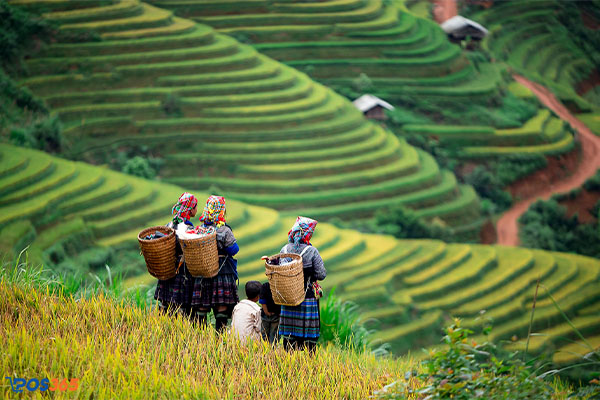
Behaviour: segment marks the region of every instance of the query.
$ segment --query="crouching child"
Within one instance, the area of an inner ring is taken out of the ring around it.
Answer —
[[[245,288],[247,298],[238,303],[233,310],[232,319],[232,332],[238,336],[243,343],[249,338],[255,340],[261,339],[261,307],[256,303],[259,301],[262,285],[257,281],[250,281],[246,283]]]

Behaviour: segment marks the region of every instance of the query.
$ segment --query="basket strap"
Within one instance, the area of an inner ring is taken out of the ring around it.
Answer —
[[[303,255],[306,251],[307,250],[311,247],[313,246],[309,245],[306,247],[305,247],[299,255],[302,256],[303,256]],[[285,252],[290,253],[292,252],[289,249],[289,245],[288,243],[285,247]]]
[[[309,245],[308,246],[304,248],[300,254],[301,258],[305,252],[311,247],[313,246]]]
[[[219,274],[226,261],[229,256],[230,255],[226,255],[224,260],[221,264],[217,273],[217,275]],[[204,278],[205,277],[200,277],[201,282]],[[239,282],[239,279],[236,273],[236,277]],[[238,285],[239,287],[239,283],[238,281]]]

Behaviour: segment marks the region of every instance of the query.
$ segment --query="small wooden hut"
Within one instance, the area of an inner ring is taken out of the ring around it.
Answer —
[[[446,33],[450,40],[455,43],[459,43],[469,38],[474,41],[479,41],[485,37],[488,33],[488,30],[480,24],[464,17],[457,15],[443,22],[440,26]]]
[[[376,120],[380,121],[384,121],[387,119],[387,115],[385,114],[385,110],[393,110],[394,108],[391,104],[373,95],[366,94],[353,101],[354,106],[362,112],[367,118]]]

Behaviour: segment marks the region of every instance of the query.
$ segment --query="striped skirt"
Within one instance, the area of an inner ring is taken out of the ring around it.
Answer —
[[[220,305],[227,305],[229,306],[237,304],[239,300],[237,289],[237,282],[234,274],[220,274],[212,278],[195,278],[191,300],[191,305],[205,308],[209,308]]]
[[[320,335],[320,326],[319,303],[317,299],[313,298],[307,298],[299,306],[281,306],[279,333],[280,336],[310,339],[318,339]]]
[[[179,307],[177,306],[186,307],[190,305],[192,291],[194,283],[194,279],[189,272],[184,264],[177,272],[176,276],[168,280],[158,280],[154,296],[154,299],[160,301],[164,306]]]

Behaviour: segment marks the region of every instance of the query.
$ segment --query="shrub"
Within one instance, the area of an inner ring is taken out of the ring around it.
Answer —
[[[488,199],[496,205],[499,210],[504,210],[510,207],[512,203],[512,199],[511,194],[501,189],[502,184],[497,177],[482,166],[477,166],[472,172],[465,176],[465,182],[473,186],[474,188],[481,197]]]
[[[600,238],[598,234],[598,224],[579,224],[577,216],[566,217],[566,207],[562,206],[555,200],[546,201],[540,200],[530,206],[529,210],[519,218],[520,228],[519,235],[522,246],[538,248],[555,251],[572,252],[594,257],[600,257]]]
[[[10,141],[14,144],[46,151],[46,152],[57,153],[61,151],[63,146],[62,127],[57,116],[39,119],[32,124],[26,127],[13,127],[10,132]]]
[[[411,372],[406,373],[404,381],[398,381],[392,386],[388,386],[388,390],[377,392],[377,399],[394,399],[407,398],[406,394],[416,395],[415,398],[421,398],[430,400],[451,398],[468,400],[477,398],[490,400],[499,399],[547,399],[554,398],[555,390],[550,384],[536,377],[533,371],[513,353],[503,358],[495,345],[489,342],[478,343],[468,337],[474,332],[463,328],[459,319],[455,319],[453,324],[445,329],[446,334],[443,338],[444,350],[430,352],[430,357],[423,362],[424,372],[414,377]],[[419,389],[413,390],[415,378],[425,384]]]
[[[61,130],[61,125],[58,117],[54,116],[52,117],[43,119],[33,124],[30,128],[30,134],[37,143],[37,147],[38,149],[56,153],[61,151],[63,144],[63,140]]]
[[[48,112],[47,108],[44,106],[43,102],[33,96],[27,87],[20,87],[8,76],[0,69],[0,97],[3,103],[9,102],[22,109],[47,114]],[[4,107],[8,107],[7,103]]]
[[[450,241],[451,235],[449,230],[439,223],[428,224],[417,216],[415,212],[401,206],[397,206],[380,210],[375,214],[375,225],[374,229],[378,232],[392,235],[398,238],[404,239],[409,238],[430,238],[446,240]]]
[[[161,107],[164,112],[167,116],[176,117],[182,117],[183,113],[181,107],[181,101],[180,97],[173,93],[169,93],[165,99],[161,103]]]
[[[535,154],[517,154],[505,156],[500,160],[491,165],[494,174],[501,186],[505,186],[521,178],[530,174],[539,169],[544,168],[547,164],[547,159],[541,154],[537,153]]]
[[[135,156],[134,158],[128,160],[122,168],[122,172],[127,174],[136,176],[148,179],[152,179],[156,176],[156,172],[152,168],[149,163],[147,159],[139,156]]]
[[[5,70],[15,72],[21,70],[21,60],[23,56],[32,46],[36,40],[49,39],[51,35],[51,29],[49,24],[41,18],[15,7],[10,6],[6,1],[0,1],[0,67]]]
[[[600,169],[598,170],[597,170],[595,174],[585,182],[583,186],[586,190],[591,191],[600,191]]]
[[[358,91],[360,93],[364,93],[370,91],[372,91],[374,88],[372,80],[368,77],[368,75],[364,73],[360,73],[360,75],[352,81],[352,85],[354,89]]]

